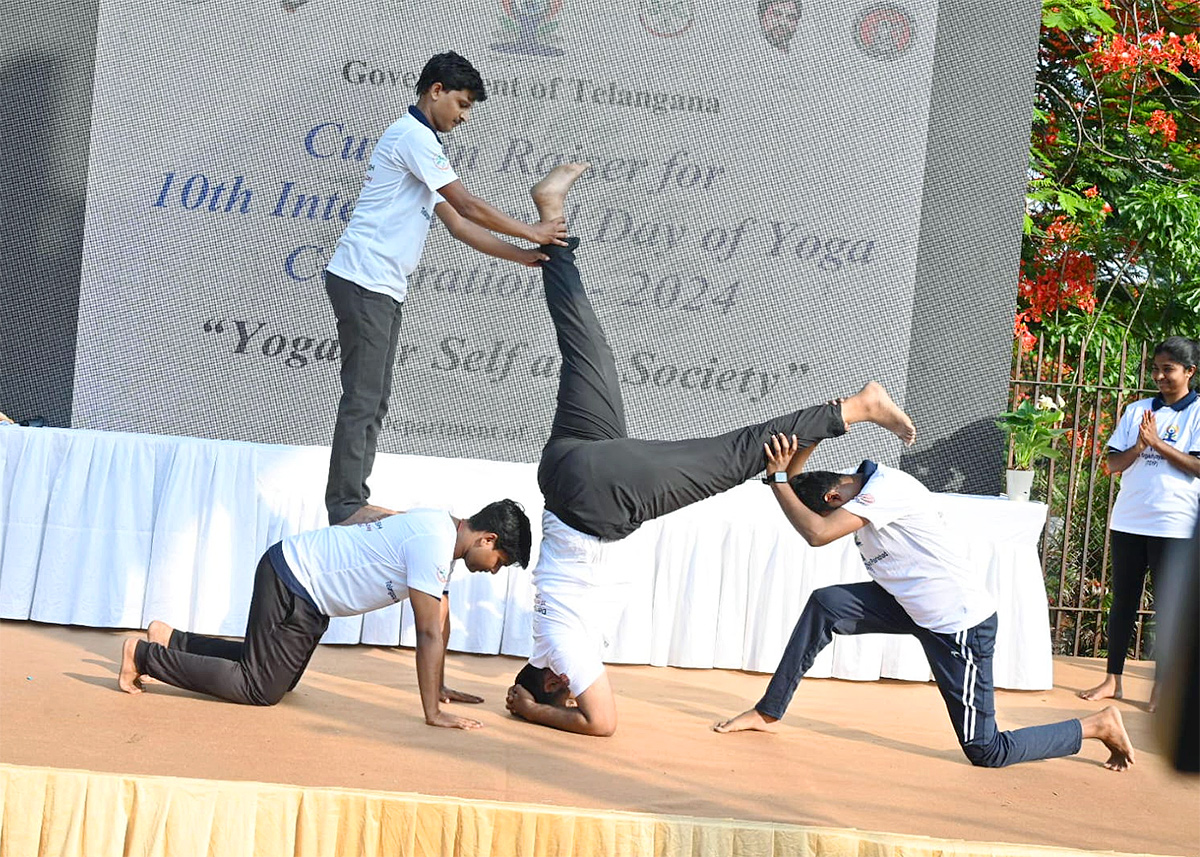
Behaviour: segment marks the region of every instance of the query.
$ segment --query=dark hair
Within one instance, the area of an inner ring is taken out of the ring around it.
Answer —
[[[515,563],[527,568],[531,550],[531,524],[521,505],[510,499],[505,499],[491,503],[468,519],[469,526],[477,532],[496,533],[496,548],[504,552],[510,563]]]
[[[834,509],[825,500],[825,494],[837,485],[844,478],[843,474],[825,471],[811,471],[799,474],[790,480],[790,486],[804,505],[817,514],[826,514]]]
[[[793,2],[799,12],[801,5],[800,0],[759,0],[758,7],[758,14],[761,19],[769,7],[785,2]]]
[[[1183,336],[1171,336],[1156,346],[1153,353],[1154,357],[1165,355],[1185,368],[1198,366],[1200,362],[1200,342]],[[1200,380],[1200,371],[1192,377],[1191,386],[1196,386]]]
[[[475,102],[480,103],[486,101],[487,93],[480,74],[467,59],[451,50],[434,56],[427,62],[421,72],[416,87],[416,93],[419,98],[435,83],[440,83],[446,91],[463,90],[470,92]]]
[[[557,704],[558,698],[564,695],[565,688],[556,693],[545,690],[545,676],[549,669],[545,667],[539,668],[527,663],[515,677],[515,683],[528,690],[538,704]]]

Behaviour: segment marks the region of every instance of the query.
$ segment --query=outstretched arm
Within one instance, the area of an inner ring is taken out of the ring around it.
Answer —
[[[565,246],[567,234],[565,219],[561,218],[529,224],[512,218],[469,192],[459,179],[438,189],[438,192],[461,216],[485,229],[527,240],[539,245],[554,244]]]
[[[802,503],[789,483],[771,483],[772,492],[788,520],[811,546],[825,545],[859,529],[867,523],[864,519],[841,508],[836,509],[827,515],[818,515]],[[767,461],[766,471],[768,475],[781,470],[786,471],[790,478],[798,474],[816,444],[799,451],[796,435],[789,437],[777,433],[764,447]],[[799,457],[800,467],[793,464]]]
[[[601,737],[611,736],[615,731],[617,723],[615,703],[606,671],[590,687],[578,696],[574,707],[537,703],[529,692],[521,685],[514,685],[508,689],[506,706],[511,713],[531,722],[570,732]]]
[[[413,610],[416,627],[416,664],[418,683],[426,724],[433,726],[466,729],[482,727],[482,723],[476,720],[459,717],[440,711],[439,702],[441,682],[444,666],[443,623],[439,599],[427,593],[409,589],[409,599]]]
[[[435,211],[453,237],[482,253],[531,267],[535,266],[548,258],[545,254],[535,249],[525,249],[500,239],[490,232],[461,216],[449,203],[443,202],[435,206]]]

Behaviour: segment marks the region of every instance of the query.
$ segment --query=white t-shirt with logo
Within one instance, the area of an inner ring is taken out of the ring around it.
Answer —
[[[415,509],[377,521],[346,526],[331,526],[282,539],[282,553],[297,581],[311,596],[318,609],[327,616],[352,616],[388,606],[408,598],[410,588],[440,599],[451,574],[457,530],[451,517],[445,510]]]
[[[917,625],[937,633],[950,634],[974,627],[997,611],[980,573],[969,564],[964,537],[950,529],[936,508],[931,494],[915,477],[894,468],[878,465],[859,493],[842,507],[869,522],[853,534],[869,575],[894,597]]]
[[[1120,489],[1110,517],[1110,529],[1127,533],[1170,538],[1191,538],[1200,510],[1200,478],[1192,476],[1169,463],[1157,452],[1147,446],[1128,468],[1120,474]],[[1185,454],[1200,453],[1200,397],[1179,412],[1165,405],[1154,411],[1158,436]],[[1136,445],[1143,413],[1152,408],[1153,399],[1146,399],[1128,404],[1108,444],[1108,448],[1120,452]]]
[[[557,675],[567,675],[570,692],[577,696],[589,688],[604,672],[603,656],[632,593],[632,581],[626,578],[630,563],[616,560],[621,550],[621,541],[605,541],[570,527],[549,511],[544,511],[542,519],[542,542],[532,578],[536,590],[533,617],[533,651],[529,661],[536,668],[548,667]]]
[[[434,207],[444,200],[437,191],[457,178],[435,133],[411,113],[406,113],[384,132],[374,148],[354,211],[327,266],[328,270],[368,290],[388,295],[401,302],[406,298],[408,276],[418,265],[434,214]]]

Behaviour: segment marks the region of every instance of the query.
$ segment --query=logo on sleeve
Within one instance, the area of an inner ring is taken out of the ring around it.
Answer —
[[[449,566],[437,565],[435,568],[437,579],[444,584],[450,579],[450,571]]]
[[[444,171],[448,171],[450,168],[450,163],[444,154],[438,154],[434,159],[434,164],[437,169]]]

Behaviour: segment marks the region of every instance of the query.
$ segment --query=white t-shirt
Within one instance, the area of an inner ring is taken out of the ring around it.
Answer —
[[[997,611],[992,598],[983,582],[983,575],[969,564],[964,538],[950,529],[935,506],[931,493],[917,480],[903,471],[865,461],[859,472],[869,474],[861,491],[842,507],[869,522],[853,534],[869,575],[894,597],[918,626],[947,635],[974,627]]]
[[[408,276],[419,262],[437,204],[445,200],[436,192],[457,178],[434,131],[409,112],[391,125],[380,138],[372,153],[362,188],[353,213],[327,266],[328,270],[368,290],[386,294],[401,302],[405,299]]]
[[[529,661],[535,667],[548,667],[557,675],[566,674],[571,693],[577,696],[589,688],[604,672],[603,655],[633,590],[625,572],[631,564],[612,560],[620,551],[620,541],[605,541],[570,527],[549,511],[543,511],[542,540],[538,560],[531,574],[536,591],[533,618],[533,651]]]
[[[331,526],[282,539],[281,551],[296,580],[310,595],[319,610],[329,616],[346,616],[362,614],[407,599],[411,588],[440,599],[451,574],[457,530],[451,516],[443,510],[416,509],[374,522],[345,526]]]
[[[1110,517],[1110,528],[1121,532],[1169,538],[1191,538],[1200,510],[1200,480],[1172,465],[1152,449],[1146,448],[1130,466],[1120,474],[1120,489]],[[1180,411],[1165,405],[1154,411],[1158,436],[1186,454],[1200,453],[1200,398],[1195,398]],[[1107,447],[1118,452],[1132,448],[1137,442],[1142,415],[1153,406],[1154,399],[1144,399],[1127,405]]]

